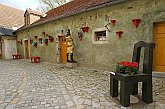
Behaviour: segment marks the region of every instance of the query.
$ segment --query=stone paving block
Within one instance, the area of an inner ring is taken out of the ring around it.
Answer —
[[[70,107],[74,105],[73,101],[67,101],[66,103],[68,107]]]
[[[42,63],[38,65],[34,65],[30,63],[25,60],[11,61],[13,60],[0,60],[0,75],[0,109],[10,108],[14,107],[14,109],[30,109],[34,108],[41,109],[51,108],[58,109],[120,109],[122,108],[119,103],[110,98],[109,91],[109,72],[107,71],[78,67],[71,69],[66,68],[52,63]],[[143,105],[139,108],[146,109],[165,109],[165,107],[162,102],[164,102],[164,93],[162,93],[160,98],[159,93],[155,92],[157,98],[159,95],[159,101],[156,103]],[[135,107],[133,104],[133,108]],[[159,80],[162,81],[164,80]],[[163,87],[165,86],[160,86]]]
[[[66,65],[67,68],[76,68],[77,67],[77,63],[71,63],[67,62]]]

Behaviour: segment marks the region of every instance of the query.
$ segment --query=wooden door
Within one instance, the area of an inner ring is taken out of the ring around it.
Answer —
[[[60,44],[60,51],[61,63],[65,64],[67,60],[66,53],[67,55],[67,46],[65,42],[65,37],[64,36],[60,36],[59,38]]]
[[[154,39],[155,43],[154,56],[154,68],[153,66],[154,70],[153,68],[154,71],[165,72],[165,23],[159,23],[161,24],[156,24],[154,27]]]
[[[29,49],[28,40],[25,40],[25,58],[28,59],[29,57]]]

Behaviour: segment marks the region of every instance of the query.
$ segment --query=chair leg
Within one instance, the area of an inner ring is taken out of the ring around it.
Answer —
[[[114,79],[111,75],[110,78],[110,95],[113,97],[118,97],[118,80]]]
[[[130,105],[130,84],[121,83],[120,86],[121,84],[120,93],[120,101],[121,105],[125,107],[129,107]]]
[[[133,83],[132,86],[131,94],[134,95],[138,95],[138,83]]]
[[[147,103],[152,103],[153,101],[152,88],[152,77],[148,77],[147,80],[148,81],[143,82],[142,85],[142,100]]]

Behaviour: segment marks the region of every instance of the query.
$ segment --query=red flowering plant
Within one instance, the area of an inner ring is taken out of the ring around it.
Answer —
[[[136,72],[137,74],[138,68],[138,62],[132,62],[134,63],[123,61],[125,62],[121,62],[117,63],[116,70],[117,73],[120,73],[125,74],[129,76],[133,76]]]

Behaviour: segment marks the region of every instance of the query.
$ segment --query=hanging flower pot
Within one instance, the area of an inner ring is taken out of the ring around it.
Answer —
[[[46,34],[47,37],[50,35]]]
[[[35,47],[37,47],[37,42],[32,42],[32,45]]]
[[[121,36],[123,33],[123,31],[117,31],[116,34],[117,34],[120,39],[121,37]]]
[[[116,20],[111,20],[112,25],[114,26],[116,22]]]
[[[48,39],[44,39],[44,42],[47,47],[48,44]]]
[[[53,37],[49,35],[49,38],[50,42],[54,42],[54,38]]]
[[[138,27],[141,22],[141,19],[133,19],[132,22],[134,24],[135,28],[139,28]]]
[[[89,28],[90,27],[83,27],[81,28],[83,32],[88,32]]]
[[[44,35],[47,33],[43,32],[41,33]]]
[[[37,38],[37,36],[33,36],[35,37],[36,40]]]

